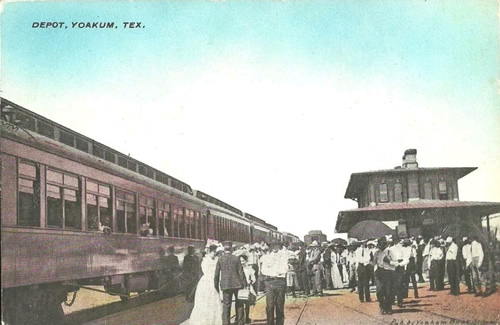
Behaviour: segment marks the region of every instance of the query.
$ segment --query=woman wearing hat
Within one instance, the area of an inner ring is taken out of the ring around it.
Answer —
[[[215,288],[213,282],[217,261],[216,253],[217,245],[211,244],[207,249],[207,253],[201,264],[201,269],[203,274],[196,287],[196,291],[194,299],[194,306],[191,312],[190,318],[181,325],[222,325],[222,309],[219,294]]]
[[[331,255],[332,269],[331,268],[332,283],[333,289],[339,289],[343,288],[343,283],[341,275],[339,270],[339,266],[342,267],[340,263],[341,256],[340,253],[338,245],[334,245]]]

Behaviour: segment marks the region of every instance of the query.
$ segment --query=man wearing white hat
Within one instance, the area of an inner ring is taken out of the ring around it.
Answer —
[[[328,289],[332,289],[331,269],[332,267],[331,255],[332,251],[329,247],[328,242],[322,242],[322,254],[323,274],[325,282],[325,288]]]
[[[359,298],[360,302],[371,302],[369,281],[370,281],[372,271],[371,264],[370,264],[373,259],[373,254],[365,247],[364,242],[361,242],[359,247],[355,250],[355,258],[357,266],[358,282],[358,288]]]
[[[310,246],[311,250],[308,256],[308,266],[312,273],[313,277],[313,285],[312,296],[317,294],[321,296],[323,295],[321,278],[323,270],[321,263],[321,251],[319,245],[317,241],[313,241]]]
[[[447,251],[446,252],[446,267],[448,275],[448,278],[450,286],[450,294],[457,296],[460,294],[459,285],[460,278],[459,269],[459,265],[457,261],[458,246],[454,242],[452,237],[447,237],[446,242]]]

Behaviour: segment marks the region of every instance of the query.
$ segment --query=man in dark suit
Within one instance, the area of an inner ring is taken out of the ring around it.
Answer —
[[[321,285],[322,280],[323,266],[321,262],[321,253],[320,247],[317,241],[313,241],[310,246],[311,250],[307,258],[308,260],[309,269],[311,270],[313,278],[313,290],[312,295],[317,295],[322,296],[323,294],[322,283]]]
[[[174,246],[169,246],[167,249],[167,256],[164,257],[163,261],[165,266],[164,270],[166,278],[166,283],[170,284],[169,288],[173,291],[179,290],[179,281],[177,280],[174,281],[178,276],[181,270],[178,257],[175,254],[175,250]]]
[[[307,266],[307,254],[303,243],[300,246],[300,250],[298,254],[297,273],[298,278],[301,289],[305,295],[309,295],[310,294],[309,285],[309,280]]]
[[[246,276],[245,275],[239,257],[232,255],[232,243],[227,241],[224,245],[224,255],[218,259],[214,276],[214,284],[215,288],[219,293],[219,286],[223,293],[223,304],[222,319],[223,325],[230,325],[231,304],[233,295],[236,301],[236,324],[241,325],[245,324],[244,309],[244,305],[242,301],[237,299],[238,290],[247,286]]]
[[[322,245],[323,249],[324,249],[322,254],[323,260],[323,266],[324,284],[326,289],[333,289],[331,274],[332,263],[331,260],[331,254],[332,252],[328,244],[328,242],[323,242]]]
[[[182,271],[184,282],[184,293],[186,300],[191,302],[194,301],[194,291],[196,287],[198,281],[201,275],[201,262],[199,258],[195,254],[195,246],[189,245],[187,254],[184,258],[182,267]]]

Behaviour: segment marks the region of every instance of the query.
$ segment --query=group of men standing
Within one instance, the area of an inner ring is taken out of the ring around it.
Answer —
[[[293,286],[307,295],[323,295],[323,289],[344,288],[347,284],[354,291],[357,287],[360,302],[371,302],[370,284],[376,283],[376,294],[381,314],[392,314],[393,303],[403,308],[403,299],[408,297],[409,283],[412,282],[413,296],[418,299],[417,276],[419,282],[424,282],[424,274],[428,275],[431,290],[443,290],[445,273],[447,273],[450,287],[450,295],[460,295],[459,283],[463,274],[469,293],[482,294],[482,290],[480,270],[484,257],[482,246],[476,237],[463,237],[461,248],[452,237],[436,237],[426,241],[421,237],[393,240],[392,236],[384,236],[374,240],[357,241],[347,246],[314,242],[310,245],[291,248],[283,247],[283,243],[275,242],[265,245],[249,245],[233,253],[226,248],[228,256],[219,258],[220,267],[216,272],[216,287],[220,282],[224,292],[224,315],[228,322],[232,297],[236,298],[237,319],[241,311],[242,304],[237,300],[237,288],[224,288],[233,275],[224,265],[238,265],[234,279],[239,285],[243,280],[239,258],[235,257],[243,252],[248,260],[248,265],[254,269],[257,276],[255,284],[256,291],[265,291],[267,323],[280,325],[284,323],[284,307],[287,287]],[[193,246],[189,246],[181,268],[172,246],[168,251],[165,261],[170,274],[175,274],[181,272],[184,292],[188,300],[194,289],[201,272],[199,265],[200,261],[196,256]],[[290,284],[290,274],[294,274],[295,280]]]
[[[419,257],[418,246],[425,245],[421,256],[427,264],[431,291],[444,289],[444,282],[445,272],[447,272],[450,288],[450,294],[457,296],[461,293],[459,287],[461,276],[462,257],[465,265],[464,274],[469,293],[476,293],[477,296],[482,295],[480,269],[484,256],[481,244],[474,237],[471,241],[467,238],[462,239],[464,243],[461,251],[452,237],[442,238],[432,238],[426,246],[424,242],[418,243],[409,239],[405,239],[398,241],[393,241],[391,236],[387,237],[383,236],[378,241],[378,248],[375,252],[373,264],[375,271],[375,277],[377,289],[377,298],[379,302],[380,312],[384,314],[392,314],[392,306],[395,301],[399,307],[403,307],[403,299],[408,297],[409,282],[412,281],[414,297],[418,298],[418,289],[415,275],[419,272],[419,281],[423,283],[423,277],[417,261]],[[360,279],[360,292],[362,292],[361,285]],[[471,287],[473,282],[476,287]]]

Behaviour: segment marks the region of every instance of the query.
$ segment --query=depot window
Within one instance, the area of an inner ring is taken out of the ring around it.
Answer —
[[[447,190],[447,185],[446,181],[442,180],[443,181],[439,181],[438,185],[439,191],[439,199],[442,200],[446,200],[448,199]]]
[[[112,219],[111,196],[110,186],[92,181],[87,181],[86,186],[87,217],[87,226],[89,230],[96,230],[104,231],[105,226],[112,230]]]
[[[384,184],[379,184],[379,201],[382,202],[388,202],[388,189],[387,184],[383,183]]]
[[[432,183],[429,181],[425,182],[424,183],[424,199],[428,200],[432,200]]]
[[[81,202],[80,181],[78,177],[73,175],[49,169],[48,168],[46,176],[47,185],[47,224],[52,227],[81,229],[81,211],[82,207]]]
[[[118,232],[122,233],[126,233],[137,234],[136,206],[135,194],[122,190],[116,190],[116,210],[117,228]]]
[[[401,183],[398,182],[394,184],[394,202],[403,202],[403,188]]]
[[[141,232],[147,228],[152,229],[153,235],[157,235],[156,221],[155,206],[154,199],[149,197],[141,196],[140,201],[139,212],[141,228]]]
[[[25,162],[20,162],[18,165],[18,225],[23,226],[29,226],[40,227],[40,182],[39,169],[37,165]]]

